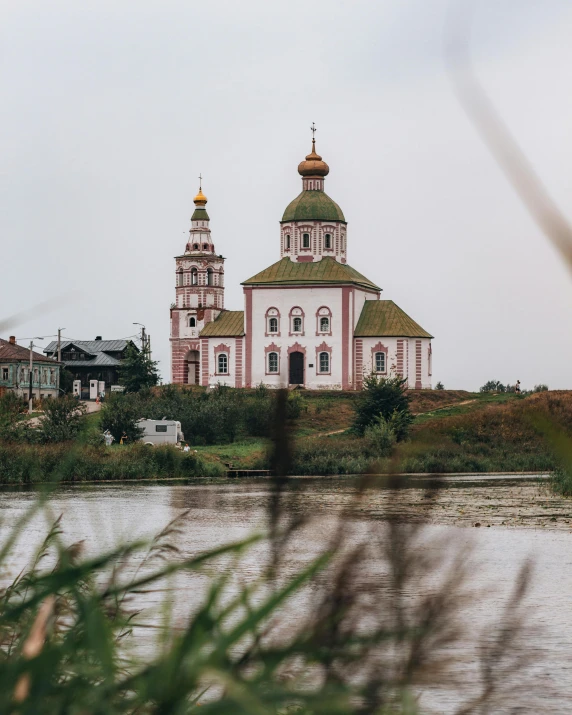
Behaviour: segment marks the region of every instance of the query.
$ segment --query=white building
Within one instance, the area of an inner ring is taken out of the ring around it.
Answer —
[[[297,168],[302,178],[302,192],[287,206],[280,223],[280,260],[244,282],[244,311],[224,310],[224,258],[216,255],[210,232],[205,196],[199,188],[188,242],[184,254],[176,258],[176,300],[171,310],[172,380],[177,383],[209,385],[220,383],[238,387],[253,387],[261,383],[274,387],[299,385],[312,389],[361,389],[365,375],[372,372],[382,376],[401,375],[407,379],[410,388],[431,388],[431,336],[390,300],[381,300],[379,287],[347,264],[347,223],[341,209],[324,191],[324,182],[330,168],[316,152],[314,139],[311,152]]]

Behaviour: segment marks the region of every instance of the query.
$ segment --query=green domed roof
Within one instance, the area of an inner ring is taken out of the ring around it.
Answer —
[[[311,220],[336,221],[345,222],[345,218],[341,209],[329,196],[322,191],[318,190],[303,190],[287,207],[282,218],[282,222],[290,221]]]

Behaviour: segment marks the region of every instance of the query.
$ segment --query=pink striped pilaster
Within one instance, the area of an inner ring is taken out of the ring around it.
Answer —
[[[359,338],[355,340],[355,381],[356,389],[363,389],[363,340]]]
[[[350,389],[349,378],[349,344],[350,336],[349,332],[350,320],[349,307],[351,288],[350,286],[343,286],[342,289],[342,371],[342,389],[345,390]]]
[[[252,332],[253,328],[252,311],[252,289],[246,287],[244,288],[245,300],[245,327],[246,337],[245,341],[246,345],[245,366],[245,386],[249,389],[252,385]]]
[[[404,377],[404,339],[397,339],[396,365],[397,373],[400,377]]]
[[[235,338],[235,358],[236,362],[235,367],[235,387],[238,388],[242,387],[243,359],[243,343],[242,338]]]
[[[209,363],[208,346],[209,342],[207,338],[203,338],[201,341],[201,386],[208,386],[209,372],[209,368],[208,370]]]
[[[415,389],[422,389],[422,340],[415,340],[415,360],[416,370]]]

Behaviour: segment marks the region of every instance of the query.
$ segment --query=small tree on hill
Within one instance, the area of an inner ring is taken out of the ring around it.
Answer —
[[[362,436],[368,427],[375,424],[380,416],[391,422],[397,441],[402,440],[406,437],[413,418],[409,405],[409,397],[406,390],[406,380],[399,377],[385,378],[379,378],[375,375],[370,375],[364,379],[364,388],[354,408],[356,413],[353,425],[354,430]]]
[[[145,349],[140,352],[130,343],[127,347],[125,358],[121,362],[119,368],[119,383],[125,387],[125,392],[138,392],[142,389],[156,386],[159,380],[158,363],[150,358],[148,351]]]
[[[443,390],[445,389],[444,384],[440,381],[435,385],[435,389],[438,390]]]
[[[483,385],[480,389],[480,392],[486,393],[487,392],[497,392],[502,393],[506,392],[506,386],[499,381],[495,380],[490,380]]]
[[[535,393],[542,392],[550,390],[549,389],[548,385],[544,384],[539,384],[534,386],[533,392]]]
[[[76,399],[70,395],[66,395],[58,399],[48,400],[44,402],[44,413],[40,427],[41,437],[44,442],[58,442],[67,441],[75,438],[80,430],[82,417],[85,413],[85,406]]]

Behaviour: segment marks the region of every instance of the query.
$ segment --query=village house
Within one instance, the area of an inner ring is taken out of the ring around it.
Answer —
[[[72,375],[74,380],[80,380],[83,389],[89,388],[90,380],[95,380],[105,383],[106,388],[119,382],[119,367],[121,362],[125,357],[127,348],[130,344],[135,350],[139,350],[132,341],[127,339],[109,340],[103,340],[101,336],[97,336],[94,340],[89,341],[77,340],[63,340],[60,347],[62,364]],[[58,346],[57,341],[52,341],[43,351],[51,358],[57,356]]]
[[[8,341],[0,338],[0,397],[8,391],[12,391],[20,397],[27,398],[29,394],[30,374],[30,349],[17,344],[14,336],[10,336]],[[37,399],[55,398],[58,394],[60,364],[53,359],[32,351],[32,389],[33,397]]]

